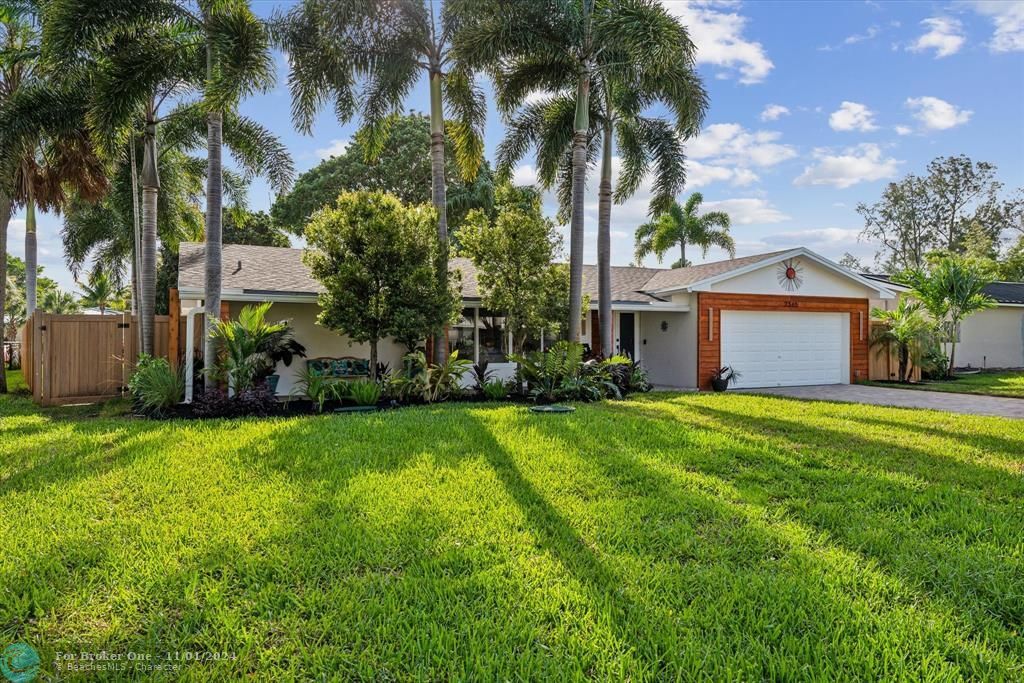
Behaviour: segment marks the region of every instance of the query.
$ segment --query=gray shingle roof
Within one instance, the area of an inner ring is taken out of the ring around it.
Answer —
[[[997,302],[1001,304],[1024,304],[1024,282],[997,281],[986,286],[983,291]],[[891,276],[885,274],[862,273],[863,277],[889,285],[894,285],[905,290],[906,286],[893,282]]]
[[[293,294],[318,294],[323,288],[312,276],[302,260],[303,249],[226,244],[222,248],[222,285],[225,290],[241,290],[253,293],[270,292]],[[665,269],[627,266],[612,266],[611,271],[613,303],[634,303],[647,304],[665,300],[649,292],[682,287],[785,253],[779,251],[770,253],[676,269]],[[180,245],[178,289],[203,289],[205,281],[204,243],[185,242]],[[466,300],[479,298],[476,268],[467,258],[452,258],[451,267],[462,272],[462,295]],[[585,264],[583,290],[594,303],[598,298],[597,267]]]

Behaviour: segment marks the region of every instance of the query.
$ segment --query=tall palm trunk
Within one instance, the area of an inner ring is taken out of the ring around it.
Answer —
[[[604,125],[601,176],[599,190],[597,248],[598,272],[599,323],[602,354],[606,356],[613,356],[612,334],[611,284],[610,265],[610,223],[612,199],[612,127],[609,116]]]
[[[687,267],[686,252],[686,239],[680,239],[680,244],[681,256],[680,267]]]
[[[444,144],[445,140],[441,82],[442,74],[439,66],[430,70],[430,99],[431,103],[430,118],[431,141],[430,146],[432,186],[432,201],[438,215],[438,248],[436,268],[439,287],[447,287],[449,245],[446,209],[445,156]],[[447,334],[443,333],[436,337],[433,347],[433,359],[436,364],[444,364],[448,357]]]
[[[31,316],[37,307],[37,272],[38,268],[37,245],[36,209],[33,191],[30,184],[26,206],[25,258],[26,276],[26,318]]]
[[[0,195],[0,342],[5,340],[6,327],[7,265],[7,237],[9,222],[11,217],[12,207],[10,199],[4,195]],[[0,393],[7,393],[6,371],[2,363],[2,354],[0,354]]]
[[[205,237],[205,297],[204,301],[205,323],[204,365],[207,372],[215,372],[217,356],[217,344],[211,333],[220,316],[222,277],[222,197],[223,183],[222,160],[222,133],[223,117],[221,112],[213,111],[208,114],[208,144],[207,203]],[[207,64],[208,76],[212,78],[212,51],[207,47]],[[212,382],[207,386],[213,386]]]
[[[570,229],[570,268],[568,337],[570,341],[579,342],[581,338],[582,304],[582,268],[584,233],[584,206],[587,163],[587,140],[589,128],[589,99],[590,81],[589,70],[584,68],[579,77],[578,83],[572,152],[572,203]]]
[[[142,335],[142,352],[149,355],[153,354],[154,349],[156,266],[157,210],[159,190],[159,179],[157,159],[156,123],[150,115],[146,124],[144,144],[144,153],[141,182],[143,189],[142,204],[141,256],[140,288],[141,292],[139,310]]]

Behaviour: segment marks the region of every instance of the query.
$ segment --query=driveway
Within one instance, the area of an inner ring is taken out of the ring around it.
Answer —
[[[816,386],[785,387],[752,389],[745,391],[752,393],[776,395],[802,399],[862,403],[867,404],[930,409],[967,414],[989,415],[1020,419],[1024,419],[1024,399],[978,395],[948,393],[907,389],[895,389],[858,385],[822,385]]]

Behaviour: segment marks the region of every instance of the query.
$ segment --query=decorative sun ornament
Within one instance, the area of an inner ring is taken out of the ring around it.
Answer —
[[[778,267],[777,276],[778,281],[781,287],[790,292],[797,290],[802,285],[803,279],[802,274],[803,268],[799,261],[795,259],[790,259],[780,263]]]

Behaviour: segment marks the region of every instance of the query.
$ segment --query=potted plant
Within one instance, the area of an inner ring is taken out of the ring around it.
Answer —
[[[711,381],[712,389],[717,392],[722,392],[726,390],[730,384],[734,384],[741,375],[729,366],[724,366],[716,369],[712,375]]]

